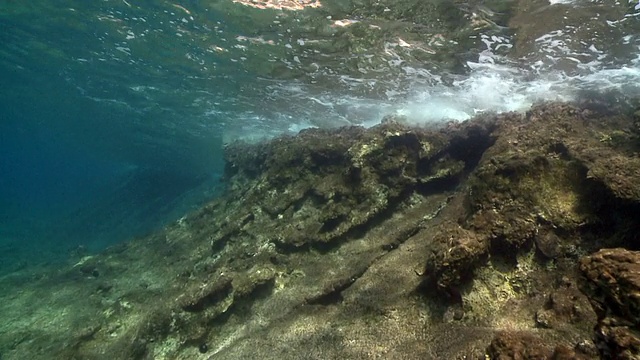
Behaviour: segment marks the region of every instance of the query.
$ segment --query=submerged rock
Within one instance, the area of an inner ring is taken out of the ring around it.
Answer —
[[[631,359],[640,359],[640,252],[617,248],[601,250],[592,255],[582,258],[580,262],[580,270],[584,279],[583,284],[584,291],[588,296],[598,317],[598,322],[596,326],[596,342],[602,358]]]
[[[294,137],[282,137],[263,144],[230,144],[226,149],[226,194],[158,233],[113,248],[38,277],[20,272],[0,280],[6,292],[1,295],[0,353],[3,359],[112,359],[237,359],[241,358],[280,359],[321,358],[369,359],[538,358],[597,358],[592,331],[600,315],[598,344],[615,334],[601,312],[611,306],[633,312],[633,298],[616,293],[593,300],[595,313],[577,286],[577,259],[605,247],[634,245],[640,227],[634,215],[640,212],[638,189],[637,139],[631,114],[603,112],[583,105],[543,104],[523,114],[484,115],[466,122],[434,128],[413,128],[390,119],[371,129],[352,127],[330,130],[307,130]],[[584,274],[601,274],[598,254],[591,260],[582,260],[581,267],[595,266]],[[613,357],[633,351],[619,346],[609,350]],[[609,286],[594,276],[592,287]]]

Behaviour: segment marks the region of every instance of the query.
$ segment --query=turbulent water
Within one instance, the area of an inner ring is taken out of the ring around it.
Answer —
[[[93,250],[151,231],[215,195],[223,167],[222,144],[238,139],[253,141],[309,128],[354,125],[373,126],[390,113],[416,124],[435,121],[463,120],[486,111],[524,111],[537,100],[570,100],[592,91],[640,96],[640,3],[626,0],[488,0],[484,1],[352,0],[215,0],[203,1],[121,0],[83,1],[36,0],[0,2],[0,180],[0,244],[3,270],[15,269],[33,262],[64,258],[69,252]]]

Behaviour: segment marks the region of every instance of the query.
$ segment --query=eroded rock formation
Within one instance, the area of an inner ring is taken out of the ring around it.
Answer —
[[[614,260],[630,268],[636,265],[599,253],[580,262],[591,301],[578,289],[577,260],[602,248],[637,245],[640,207],[638,136],[633,112],[586,102],[579,104],[548,104],[537,106],[525,114],[484,115],[466,122],[434,128],[415,128],[391,117],[372,129],[305,130],[297,136],[279,138],[261,145],[231,144],[226,148],[228,193],[158,233],[113,248],[103,254],[82,258],[64,269],[46,274],[15,274],[0,280],[7,291],[1,301],[0,350],[3,359],[126,359],[442,359],[491,357],[496,359],[571,358],[595,359],[600,355],[594,343],[594,325],[598,324],[597,346],[607,343],[610,355],[637,354],[633,342],[614,347],[610,341],[622,342],[619,323],[633,314],[635,297],[611,288],[612,279],[633,279],[625,274],[603,278]]]
[[[596,328],[596,342],[603,358],[630,359],[640,359],[640,252],[617,248],[601,250],[592,255],[583,258],[580,262],[580,270],[585,280],[584,287],[598,316],[598,322]]]

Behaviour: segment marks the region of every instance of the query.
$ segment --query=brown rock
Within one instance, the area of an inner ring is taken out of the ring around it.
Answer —
[[[492,341],[487,351],[491,359],[500,360],[549,359],[553,353],[553,348],[537,337],[529,333],[523,332],[501,332]]]
[[[501,332],[496,335],[487,349],[487,353],[492,360],[526,360],[547,359],[560,360],[593,359],[595,355],[585,350],[583,346],[577,345],[573,348],[564,344],[553,346],[551,342],[529,332],[523,331],[517,332]]]
[[[640,252],[631,251],[623,249],[604,249],[592,255],[580,259],[580,270],[584,280],[582,288],[589,298],[592,305],[598,316],[598,322],[596,328],[596,342],[603,357],[621,359],[640,359]]]
[[[0,300],[0,352],[3,359],[62,359],[151,358],[194,359],[207,350],[211,359],[300,359],[300,354],[317,359],[433,359],[482,358],[496,331],[508,331],[495,338],[488,352],[497,359],[596,358],[590,339],[597,318],[575,284],[577,254],[591,252],[593,248],[636,240],[640,202],[634,199],[636,178],[628,139],[614,131],[622,127],[608,118],[565,104],[543,104],[525,114],[486,115],[441,129],[411,128],[390,120],[370,129],[307,130],[295,137],[284,137],[262,144],[228,146],[227,153],[226,194],[159,232],[53,272],[40,282],[30,277],[0,278],[0,285],[7,290]],[[613,280],[632,279],[633,269],[614,276],[595,259],[591,259],[593,293],[602,315],[599,346],[614,344],[623,350],[607,354],[633,354],[638,308],[634,293],[614,291]],[[445,301],[433,291],[434,286],[450,296]],[[612,289],[599,290],[602,282]]]
[[[435,250],[428,260],[427,273],[437,279],[437,284],[440,289],[450,290],[461,283],[464,279],[465,275],[469,276],[472,270],[487,253],[489,247],[487,239],[479,236],[473,232],[462,228],[456,224],[452,223],[444,223],[434,237],[433,240]]]

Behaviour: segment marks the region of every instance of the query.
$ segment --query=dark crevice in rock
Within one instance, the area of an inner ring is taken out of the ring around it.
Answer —
[[[232,288],[232,279],[228,277],[222,277],[212,284],[207,284],[200,289],[200,291],[192,296],[187,296],[183,301],[181,306],[184,311],[191,312],[200,312],[211,306],[216,304],[230,295]]]
[[[239,225],[240,229],[241,228],[254,220],[255,220],[255,215],[252,213],[250,213],[242,219],[240,224]]]
[[[371,217],[364,223],[350,227],[348,230],[340,235],[331,237],[329,241],[305,242],[299,245],[277,241],[274,242],[279,253],[286,254],[297,252],[305,252],[313,249],[322,254],[324,254],[332,251],[351,239],[361,237],[371,229],[382,223],[393,215],[393,214],[411,194],[411,189],[401,194],[396,198],[389,199],[387,207]],[[332,230],[328,229],[338,227],[342,222],[351,220],[342,216],[333,219],[329,219],[328,225],[321,227],[319,233],[325,233],[329,234]],[[322,231],[323,228],[328,231]]]
[[[452,175],[434,179],[424,183],[422,181],[416,185],[416,191],[423,196],[427,197],[433,195],[447,192],[455,190],[459,185],[461,180],[459,174],[454,174]]]
[[[601,241],[598,248],[605,247],[624,247],[631,250],[640,250],[640,222],[638,222],[638,214],[640,214],[640,204],[631,202],[621,201],[607,213],[603,215],[605,221],[589,229],[592,233],[601,235]]]
[[[550,154],[554,154],[559,156],[562,160],[568,161],[572,159],[570,155],[569,150],[566,146],[566,145],[561,142],[557,142],[552,144],[547,148],[547,152]]]
[[[365,266],[356,273],[350,276],[336,280],[322,290],[320,294],[315,295],[305,300],[307,305],[330,305],[340,303],[343,299],[342,292],[349,288],[350,286],[368,270],[369,266]]]
[[[604,247],[624,247],[634,250],[640,249],[639,235],[640,231],[640,223],[637,219],[640,212],[640,202],[632,201],[618,198],[603,182],[587,178],[585,173],[585,192],[581,195],[580,209],[592,214],[591,220],[579,228],[579,232],[587,241],[583,241],[581,246],[588,251],[596,251]]]
[[[228,232],[224,234],[220,237],[212,241],[211,250],[211,251],[213,255],[217,254],[224,249],[228,242],[232,239],[238,237],[241,231],[238,229],[234,229],[235,231]]]
[[[336,284],[336,288],[332,288],[329,292],[323,294],[316,297],[311,298],[306,301],[308,305],[329,305],[338,303],[342,301],[343,299],[341,292],[350,286],[354,282],[350,280],[345,282],[341,284]]]
[[[279,254],[286,255],[298,252],[307,252],[312,249],[312,244],[308,242],[300,244],[295,244],[278,241],[274,241],[275,246],[276,250]]]
[[[497,127],[494,123],[472,126],[464,133],[453,137],[450,141],[447,151],[453,159],[464,161],[465,165],[464,170],[468,173],[477,167],[485,151],[494,144],[496,139],[492,136],[492,132]]]
[[[240,295],[236,294],[232,304],[223,312],[212,318],[207,322],[206,326],[207,330],[214,326],[220,326],[225,324],[233,314],[240,316],[251,313],[251,308],[256,302],[268,297],[272,294],[275,284],[275,279],[272,278],[264,282],[257,284],[248,292]]]
[[[253,304],[271,295],[275,284],[275,280],[271,279],[267,281],[256,285],[252,290],[247,293],[235,296],[231,305],[222,312],[217,312],[212,316],[205,314],[198,320],[201,331],[197,332],[197,336],[190,337],[181,344],[181,348],[198,348],[204,344],[206,344],[211,332],[225,325],[229,320],[232,315],[240,317],[247,316],[244,314],[250,314]]]
[[[323,222],[322,226],[319,230],[319,234],[323,234],[332,232],[337,229],[338,226],[345,221],[348,220],[345,215],[339,215],[334,217],[327,219]]]
[[[413,236],[417,234],[424,226],[419,222],[412,226],[401,229],[399,229],[393,238],[388,242],[382,245],[381,244],[381,249],[387,252],[393,251],[399,247],[403,243]]]
[[[389,198],[387,207],[368,219],[366,222],[352,227],[343,234],[334,238],[329,242],[317,242],[310,245],[321,254],[324,254],[332,251],[351,239],[362,237],[369,231],[389,219],[412,193],[412,189],[408,189],[396,198]]]

